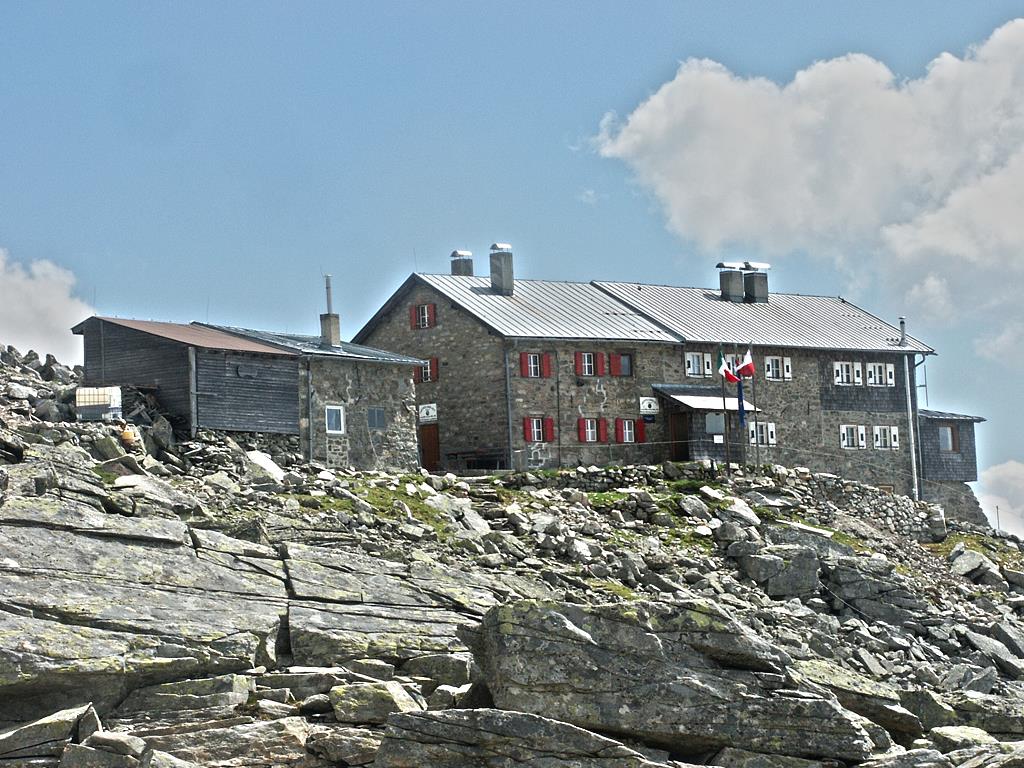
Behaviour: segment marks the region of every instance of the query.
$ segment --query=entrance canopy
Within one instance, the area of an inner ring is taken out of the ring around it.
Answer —
[[[712,388],[704,387],[693,387],[682,385],[653,385],[654,391],[661,396],[669,399],[673,402],[691,410],[700,411],[720,411],[738,412],[739,408],[738,397],[725,397],[723,406],[723,396]],[[761,412],[761,408],[755,408],[745,397],[744,402],[744,411],[749,412]]]

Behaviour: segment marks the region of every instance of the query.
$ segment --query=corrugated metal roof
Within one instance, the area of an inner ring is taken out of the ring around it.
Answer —
[[[205,326],[226,333],[286,347],[294,353],[310,355],[406,365],[424,365],[425,361],[399,354],[361,345],[345,342],[335,347],[323,347],[319,336],[280,333],[227,326]]]
[[[254,352],[290,356],[296,355],[296,352],[267,344],[251,339],[241,338],[213,327],[194,323],[190,324],[137,320],[112,317],[97,316],[92,318],[189,345],[202,348],[246,352]],[[72,329],[77,332],[84,323]]]
[[[977,423],[986,421],[984,417],[973,416],[949,412],[944,412],[935,410],[919,409],[918,413],[921,418],[940,420],[956,420],[971,421]]]
[[[516,279],[514,295],[505,296],[492,292],[489,277],[418,274],[419,278],[439,291],[499,333],[507,337],[660,341],[679,341],[675,335],[589,283],[524,280]]]
[[[899,329],[840,298],[777,293],[770,293],[768,303],[735,303],[721,300],[719,290],[614,282],[594,282],[596,286],[689,341],[712,343],[730,343],[799,348],[932,353],[933,349],[908,335],[906,346],[898,346]]]

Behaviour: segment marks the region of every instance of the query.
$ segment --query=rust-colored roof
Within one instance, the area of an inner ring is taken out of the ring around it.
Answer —
[[[96,319],[192,346],[210,349],[263,353],[287,356],[299,356],[295,351],[247,339],[202,325],[138,320],[97,316]]]

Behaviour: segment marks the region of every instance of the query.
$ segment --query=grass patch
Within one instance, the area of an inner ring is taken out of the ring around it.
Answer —
[[[119,476],[114,473],[102,469],[98,466],[93,466],[91,469],[94,474],[100,478],[104,485],[112,486],[117,478]]]
[[[621,501],[629,498],[630,494],[619,491],[605,491],[601,492],[592,492],[588,494],[589,501],[592,507],[610,507]]]
[[[636,592],[632,589],[616,581],[605,579],[590,578],[585,581],[592,588],[599,591],[607,592],[625,600],[636,600],[638,597]]]
[[[961,543],[967,548],[978,552],[991,559],[999,565],[1016,570],[1024,570],[1024,554],[1014,547],[1010,546],[999,540],[975,534],[955,532],[949,534],[945,540],[937,543],[927,543],[923,546],[937,556],[947,559],[951,551],[956,545]]]

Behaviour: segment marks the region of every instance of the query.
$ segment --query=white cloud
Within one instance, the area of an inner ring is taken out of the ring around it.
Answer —
[[[883,63],[858,53],[812,64],[783,86],[762,78],[737,76],[715,61],[692,59],[682,62],[675,76],[622,121],[607,114],[594,141],[602,156],[623,160],[662,204],[670,230],[707,251],[730,245],[751,247],[777,259],[797,250],[830,259],[863,286],[880,286],[932,321],[1011,324],[1024,322],[1024,306],[1013,294],[1024,279],[1024,218],[1018,210],[1024,195],[1024,19],[1007,23],[961,58],[944,52],[931,62],[923,78],[900,80]]]
[[[986,514],[994,526],[997,518],[996,507],[999,507],[999,519],[1001,528],[1024,536],[1024,463],[1013,460],[985,469],[981,474],[979,499]]]
[[[82,355],[82,339],[71,334],[70,327],[94,312],[90,306],[72,295],[76,277],[69,271],[47,260],[38,260],[25,265],[11,260],[6,250],[0,248],[0,344],[15,346],[23,353],[33,348],[42,357],[49,352],[65,363],[80,362]]]
[[[593,206],[607,198],[606,194],[598,192],[590,188],[584,188],[577,196],[577,201],[586,205]]]

